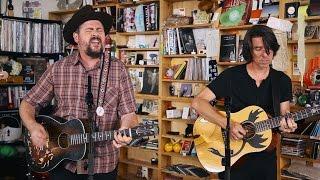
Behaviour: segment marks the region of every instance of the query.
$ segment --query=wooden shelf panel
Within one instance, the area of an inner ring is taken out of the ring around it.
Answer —
[[[186,83],[199,83],[208,84],[209,82],[210,81],[200,80],[185,80],[171,79],[162,79],[163,82],[171,82]]]
[[[320,16],[309,16],[305,18],[305,21],[315,21],[320,20]],[[298,21],[298,19],[296,18],[288,18],[284,19],[292,22]]]
[[[174,139],[181,140],[185,140],[192,141],[195,139],[193,138],[186,138],[182,135],[173,135],[165,134],[161,136],[164,138]]]
[[[115,34],[119,35],[126,36],[143,35],[158,35],[159,33],[159,31],[145,31],[143,32],[118,32]]]
[[[244,64],[248,63],[246,61],[240,62],[221,62],[217,61],[217,64],[223,66],[235,66]]]
[[[162,152],[161,154],[165,156],[175,157],[184,158],[186,160],[191,161],[195,161],[199,162],[198,158],[196,157],[198,156],[192,156],[186,155],[188,156],[183,156],[182,154],[173,152]]]
[[[196,57],[206,57],[206,54],[179,54],[175,55],[164,55],[161,57],[168,58],[181,58]]]
[[[158,168],[158,166],[157,165],[153,165],[149,162],[136,160],[134,159],[125,159],[121,160],[118,162],[123,163],[136,166],[142,166],[147,167],[151,169],[157,170]]]
[[[162,100],[167,101],[171,101],[182,102],[191,103],[193,99],[194,98],[189,97],[191,98],[181,97],[175,97],[165,96],[167,97],[163,97]]]
[[[119,48],[119,50],[130,51],[157,51],[160,49],[158,48]]]
[[[195,29],[204,28],[208,28],[212,27],[213,24],[209,24],[211,23],[207,24],[197,24],[183,25],[166,26],[165,28],[191,28]]]
[[[305,40],[306,45],[307,44],[316,43],[320,43],[320,39],[307,39],[309,40]],[[288,40],[288,44],[297,44],[298,42],[299,41],[293,40]]]
[[[159,68],[159,65],[124,65],[128,68],[147,68],[148,67]]]
[[[175,119],[172,119],[164,117],[161,119],[164,121],[178,122],[182,122],[188,124],[194,124],[195,122],[195,120],[187,119],[183,119],[179,118]]]
[[[320,159],[316,159],[301,157],[289,155],[285,155],[281,154],[281,157],[284,158],[295,159],[305,161],[316,163],[320,163]]]
[[[140,99],[146,99],[155,100],[159,100],[159,96],[157,95],[142,94],[136,94],[138,93],[134,94],[135,98]]]
[[[282,136],[288,138],[296,138],[311,139],[320,140],[320,136],[315,136],[303,135],[288,133],[283,133]]]
[[[228,26],[220,26],[219,29],[222,30],[245,30],[250,28],[254,25],[248,24],[250,25],[246,25],[234,26],[226,27]]]

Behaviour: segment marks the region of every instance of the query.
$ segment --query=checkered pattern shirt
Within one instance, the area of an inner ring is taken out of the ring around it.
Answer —
[[[79,54],[76,53],[58,61],[52,66],[47,69],[38,82],[27,94],[23,99],[38,109],[45,106],[51,102],[52,98],[54,98],[56,103],[56,107],[54,115],[68,119],[76,118],[81,119],[85,119],[88,117],[87,110],[87,106],[85,100],[85,96],[87,92],[87,78],[90,74],[92,78],[92,90],[95,106],[97,101],[98,90],[100,70],[100,62],[94,68],[86,69],[81,63]],[[105,93],[103,107],[106,113],[101,117],[97,117],[96,122],[98,131],[105,131],[118,129],[119,122],[119,118],[124,115],[135,111],[135,101],[133,91],[133,87],[126,69],[123,63],[118,60],[112,60],[109,75],[107,87]],[[106,142],[95,143],[95,152],[94,173],[108,173],[115,169],[118,163],[119,154],[119,150],[112,145],[112,141],[108,141]],[[81,174],[86,174],[87,172],[86,160],[82,160],[77,162],[70,162],[65,164],[66,169]],[[108,67],[108,60],[106,60],[105,67]]]

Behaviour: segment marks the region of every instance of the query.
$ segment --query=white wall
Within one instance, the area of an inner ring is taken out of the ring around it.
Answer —
[[[57,5],[56,7],[57,1],[58,0],[39,0],[41,4],[42,10],[42,19],[48,19],[48,13],[49,11],[53,11],[58,10]],[[24,0],[12,0],[14,8],[14,16],[18,17],[22,17],[22,5]],[[8,0],[0,0],[1,2],[1,13],[5,13],[4,12],[6,8],[6,1]]]

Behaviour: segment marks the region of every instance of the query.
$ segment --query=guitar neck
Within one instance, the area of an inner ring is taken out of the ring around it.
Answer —
[[[115,133],[119,133],[130,137],[133,137],[131,129],[124,129],[126,130],[122,130],[118,131],[119,130],[113,131],[95,132],[91,134],[91,135],[93,142],[108,141],[114,140],[114,135]],[[68,141],[70,145],[77,145],[82,144],[89,143],[89,139],[90,133],[86,133],[82,134],[75,134],[68,136]]]
[[[300,111],[292,113],[287,114],[283,116],[280,116],[262,121],[255,123],[256,128],[256,132],[262,132],[271,129],[276,128],[280,126],[280,122],[282,118],[290,117],[291,118],[295,121],[298,121],[312,116],[320,114],[320,107],[311,107]]]

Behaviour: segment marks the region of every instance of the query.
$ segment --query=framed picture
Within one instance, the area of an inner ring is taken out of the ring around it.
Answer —
[[[180,154],[187,155],[189,155],[192,149],[192,141],[187,140],[183,140],[182,142]]]
[[[180,97],[191,97],[192,93],[192,84],[181,84],[180,93]]]

